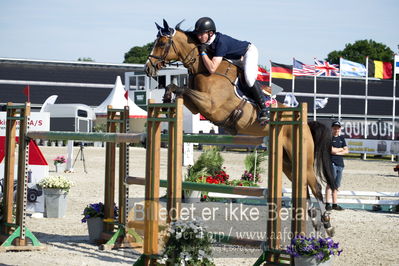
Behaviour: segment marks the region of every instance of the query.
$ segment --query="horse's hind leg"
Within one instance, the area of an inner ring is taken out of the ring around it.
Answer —
[[[317,231],[320,231],[321,226],[321,222],[317,220],[317,211],[315,207],[312,204],[310,197],[309,189],[307,186],[307,199],[308,213],[309,217],[311,220],[313,228]],[[291,163],[287,154],[285,152],[283,167],[284,170],[283,171],[288,178],[292,181],[292,172]]]
[[[333,236],[335,231],[330,222],[330,213],[325,210],[325,206],[323,201],[322,188],[320,184],[318,182],[313,167],[309,167],[309,165],[313,165],[313,158],[311,161],[309,157],[310,162],[308,162],[307,178],[308,184],[311,189],[313,194],[317,200],[321,214],[321,222],[322,222],[327,234],[332,237]],[[315,230],[317,226],[318,228],[318,223],[314,224]]]
[[[334,235],[335,231],[330,222],[330,213],[325,211],[325,207],[323,201],[323,197],[320,184],[317,181],[315,173],[313,167],[309,167],[309,165],[313,166],[313,158],[308,158],[308,167],[306,175],[307,179],[307,184],[310,188],[313,194],[316,198],[318,202],[319,207],[321,214],[321,222],[322,222],[327,234],[330,236]],[[311,203],[310,199],[309,188],[307,197],[308,201],[308,207],[309,205],[308,212],[309,216],[312,222],[313,227],[318,231],[320,230],[320,222],[316,221],[317,213],[315,207],[311,207]],[[283,170],[284,174],[292,181],[292,172],[291,159],[286,151],[285,153],[284,151]],[[310,154],[313,155],[313,153]]]

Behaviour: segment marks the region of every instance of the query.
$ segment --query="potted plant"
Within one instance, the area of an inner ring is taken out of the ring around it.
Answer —
[[[192,221],[177,221],[171,223],[167,230],[167,234],[165,238],[165,248],[158,262],[159,264],[174,265],[215,265],[213,262],[211,257],[212,253],[211,244],[214,242],[211,234],[209,234],[204,226],[197,219]]]
[[[65,162],[66,164],[66,160],[64,156],[58,156],[54,159],[53,160],[55,168],[55,170],[57,173],[60,167],[61,169],[60,165],[61,167]]]
[[[218,174],[222,169],[223,162],[224,160],[221,155],[217,147],[212,146],[203,152],[192,166],[187,169],[187,173],[185,177],[185,181],[192,182],[201,183],[205,183],[211,177]],[[184,190],[183,193],[185,202],[193,203],[200,202],[201,198],[201,191]]]
[[[339,243],[335,243],[332,238],[328,237],[327,238],[319,237],[318,238],[314,237],[306,237],[301,235],[297,235],[291,240],[291,244],[287,248],[287,253],[294,257],[295,264],[296,266],[323,265],[330,265],[332,256],[341,254],[342,250],[343,249],[339,249]]]
[[[245,171],[241,178],[243,180],[251,182],[256,185],[257,183],[261,182],[261,178],[260,174],[265,172],[265,169],[260,164],[266,160],[266,152],[257,152],[255,149],[255,152],[249,154],[244,158]]]
[[[101,236],[101,235],[103,231],[103,227],[104,223],[103,224],[104,214],[104,204],[101,202],[97,203],[95,203],[87,205],[84,210],[82,215],[84,216],[81,220],[82,223],[87,223],[90,242],[94,242],[102,237]],[[117,206],[114,206],[114,218],[118,218],[118,210]]]
[[[190,182],[199,183],[203,183],[203,177],[207,175],[207,173],[204,169],[198,172],[190,171],[190,167],[189,167],[187,172],[189,172],[185,176],[185,181]],[[202,193],[200,192],[202,191],[189,190],[185,189],[187,190],[183,190],[183,194],[184,202],[187,203],[196,203],[200,202]]]
[[[46,214],[48,218],[61,218],[65,216],[66,209],[67,205],[67,195],[70,189],[74,184],[73,182],[66,178],[62,176],[51,176],[43,179],[38,183],[38,186],[42,187],[44,192],[45,200],[45,206]]]

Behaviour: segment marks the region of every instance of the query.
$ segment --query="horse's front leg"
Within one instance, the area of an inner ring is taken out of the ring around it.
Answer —
[[[175,89],[177,86],[173,84],[171,84],[167,86],[166,85],[165,92],[162,99],[163,101],[163,103],[171,103],[172,101],[173,96],[172,95],[175,90]]]
[[[196,105],[192,100],[192,96],[191,98],[186,92],[186,90],[190,90],[188,89],[182,88],[172,83],[167,86],[166,85],[165,93],[163,97],[163,101],[164,103],[168,103],[172,102],[173,94],[174,92],[176,95],[176,97],[183,97],[184,101],[184,105],[194,114],[200,113]]]

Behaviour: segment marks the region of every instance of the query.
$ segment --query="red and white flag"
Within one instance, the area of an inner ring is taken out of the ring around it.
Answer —
[[[257,80],[261,82],[269,82],[270,78],[270,74],[267,70],[263,68],[258,66],[258,73]]]

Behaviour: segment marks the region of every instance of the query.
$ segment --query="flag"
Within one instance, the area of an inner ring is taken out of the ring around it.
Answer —
[[[294,95],[294,94],[291,93],[287,93],[284,100],[284,105],[286,105],[290,107],[297,107],[299,104]]]
[[[293,75],[296,76],[314,76],[315,72],[315,67],[314,65],[310,65],[304,64],[294,58],[293,61]]]
[[[275,78],[288,79],[292,79],[292,65],[287,65],[271,62],[271,69],[272,77]]]
[[[30,102],[30,87],[28,84],[23,90],[24,95],[27,96],[27,101]]]
[[[395,55],[394,68],[394,73],[395,75],[399,73],[399,55]]]
[[[368,63],[368,76],[382,79],[391,79],[392,77],[392,64],[389,62],[385,62],[374,60],[369,60]]]
[[[340,71],[341,75],[344,76],[358,76],[365,77],[367,72],[366,67],[362,64],[355,62],[347,60],[346,60],[342,58],[341,60]]]
[[[124,96],[126,100],[128,100],[129,94],[128,90],[126,90]]]
[[[316,109],[320,109],[324,108],[327,104],[328,102],[328,98],[320,99],[316,98],[318,99],[315,99],[315,107]]]
[[[315,64],[315,70],[316,76],[338,76],[339,74],[339,70],[338,65],[328,63],[328,62],[321,60],[316,60],[316,59],[314,60]]]
[[[263,68],[258,66],[258,71],[257,80],[261,82],[269,82],[270,78],[270,73],[268,73],[266,69]]]

